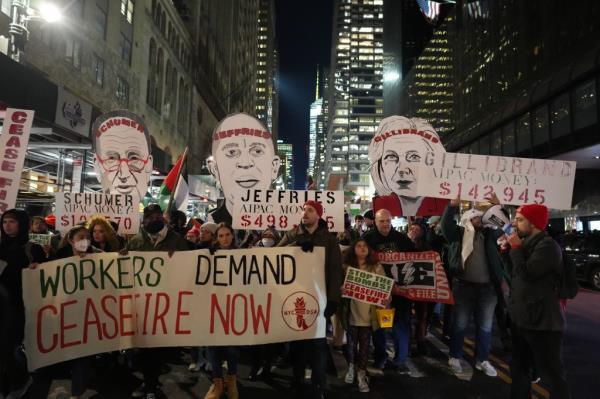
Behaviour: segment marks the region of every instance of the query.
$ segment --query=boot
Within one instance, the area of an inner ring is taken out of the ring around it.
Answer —
[[[224,387],[223,380],[222,378],[213,378],[213,383],[208,391],[205,396],[204,399],[220,399],[220,398],[224,391]]]
[[[368,383],[368,378],[365,370],[359,370],[357,373],[358,385],[359,391],[363,393],[367,393],[370,392],[369,386]]]
[[[227,395],[228,399],[239,399],[239,394],[238,390],[237,385],[236,375],[228,375],[225,377],[225,381],[227,390]]]

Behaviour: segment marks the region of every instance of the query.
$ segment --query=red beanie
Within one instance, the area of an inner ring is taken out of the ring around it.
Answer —
[[[319,216],[320,217],[322,217],[323,213],[323,208],[322,204],[313,200],[308,200],[304,205],[304,206],[308,205],[314,208]]]
[[[528,205],[523,205],[517,209],[517,212],[524,216],[529,222],[539,229],[543,231],[547,227],[549,217],[548,213],[548,209],[545,205],[535,204],[526,204]]]

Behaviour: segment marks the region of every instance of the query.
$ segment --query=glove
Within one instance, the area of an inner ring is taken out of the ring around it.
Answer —
[[[338,305],[338,302],[328,301],[324,311],[324,316],[325,318],[329,318],[333,315],[334,315],[337,309]]]
[[[300,244],[301,247],[304,252],[313,252],[314,245],[312,241],[308,240],[301,243]]]

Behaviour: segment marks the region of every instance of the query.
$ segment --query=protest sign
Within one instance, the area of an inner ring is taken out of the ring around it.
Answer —
[[[453,305],[454,301],[443,266],[440,256],[437,252],[431,251],[424,252],[377,252],[377,258],[384,268],[387,276],[393,279],[397,285],[397,293],[395,289],[394,294],[404,296],[412,300],[420,301],[439,302]]]
[[[0,215],[7,210],[15,207],[16,200],[20,184],[22,171],[28,144],[32,125],[34,118],[34,111],[18,109],[8,108],[5,114],[0,144]]]
[[[352,299],[369,304],[385,307],[390,296],[394,280],[385,276],[360,270],[356,268],[350,267],[347,271],[342,291],[342,297]]]
[[[243,113],[236,113],[225,118],[219,123],[213,132],[212,139],[211,155],[207,161],[207,167],[223,191],[224,199],[217,208],[210,212],[208,220],[217,223],[225,222],[233,224],[232,217],[234,210],[234,203],[238,202],[249,189],[264,190],[269,190],[278,175],[281,161],[276,152],[272,135],[260,120],[250,115]],[[265,221],[264,226],[268,226]]]
[[[381,209],[386,209],[394,216],[422,216],[441,215],[447,202],[424,196],[416,191],[421,184],[419,176],[419,169],[427,166],[423,162],[433,154],[445,154],[445,149],[434,128],[424,119],[399,116],[391,116],[381,120],[376,132],[369,146],[368,155],[371,166],[371,176],[377,194],[373,199],[373,207],[375,212]]]
[[[301,223],[304,202],[311,200],[321,203],[323,207],[322,219],[326,221],[329,231],[336,232],[344,232],[344,200],[343,191],[295,190],[258,190],[246,190],[239,201],[234,201],[233,224],[234,229],[258,230],[273,226],[278,230],[288,231]]]
[[[52,235],[50,234],[29,234],[29,241],[42,246],[49,245],[51,244]]]
[[[99,253],[48,262],[23,271],[23,288],[26,313],[25,344],[27,348],[28,364],[31,370],[51,364],[94,354],[137,347],[254,345],[325,337],[326,319],[322,316],[326,301],[324,269],[324,249],[316,246],[313,252],[304,252],[298,247],[258,248],[240,250],[220,250],[212,255],[208,250],[180,251],[169,257],[166,252],[129,252],[126,256],[115,253]]]
[[[94,122],[92,128],[95,154],[94,159],[94,169],[97,177],[102,186],[103,192],[107,194],[124,194],[131,195],[139,202],[143,200],[148,190],[148,186],[153,168],[150,134],[141,117],[127,110],[115,110],[100,115]]]
[[[118,233],[123,234],[137,234],[139,230],[140,219],[139,214],[139,201],[136,196],[121,194],[83,193],[56,193],[56,229],[61,232],[66,232],[80,223],[88,220],[94,215],[103,215],[107,220],[115,221],[118,225]]]
[[[534,203],[543,204],[550,208],[559,209],[570,209],[574,184],[576,162],[545,159],[535,159],[482,155],[455,153],[433,153],[424,161],[428,167],[419,168],[419,177],[418,194],[450,199],[459,197],[463,200],[474,201],[483,201],[491,198],[492,193],[496,193],[501,203],[515,205]]]

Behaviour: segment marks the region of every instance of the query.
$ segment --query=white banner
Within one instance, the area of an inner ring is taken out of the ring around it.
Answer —
[[[495,192],[502,204],[519,205],[530,203],[544,204],[549,208],[570,210],[577,162],[545,159],[534,159],[455,153],[430,153],[419,169],[418,195],[452,199],[459,196],[462,200],[475,201],[485,201]]]
[[[59,125],[71,130],[85,137],[89,137],[92,110],[92,106],[87,102],[82,100],[65,89],[61,87],[58,88],[57,107],[55,117],[55,122]]]
[[[382,307],[386,307],[388,301],[393,287],[394,280],[388,277],[358,269],[353,267],[349,267],[346,274],[342,290],[342,297],[352,299],[357,301]]]
[[[7,210],[15,207],[16,200],[20,184],[22,171],[28,144],[32,125],[34,118],[34,111],[8,108],[5,114],[0,144],[0,215]]]
[[[136,196],[121,194],[83,193],[56,193],[56,229],[61,232],[66,232],[80,223],[85,222],[94,215],[102,215],[109,220],[115,221],[118,225],[118,233],[123,234],[138,234],[140,222],[139,207],[139,203]]]
[[[272,226],[277,230],[287,231],[300,224],[303,210],[304,203],[311,200],[321,203],[323,207],[322,219],[326,221],[329,231],[336,232],[344,232],[344,195],[342,191],[296,190],[246,190],[240,201],[234,201],[233,218],[233,228],[247,230],[262,230]]]
[[[326,319],[322,316],[326,301],[324,270],[324,248],[316,247],[313,252],[304,252],[298,247],[219,250],[213,256],[206,250],[175,252],[170,259],[166,252],[131,252],[125,256],[114,253],[102,253],[63,259],[42,264],[36,270],[24,269],[23,274],[23,288],[26,313],[25,345],[27,349],[28,365],[31,370],[51,364],[94,354],[136,347],[241,345],[263,344],[326,337]]]

